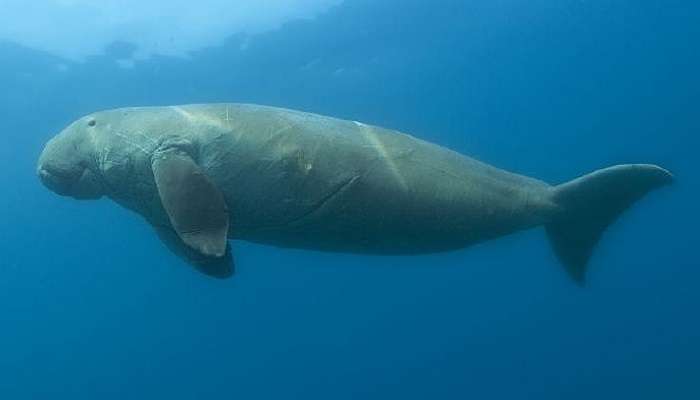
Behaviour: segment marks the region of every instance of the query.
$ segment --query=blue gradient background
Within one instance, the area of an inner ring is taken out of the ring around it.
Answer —
[[[0,397],[4,399],[465,399],[700,399],[700,263],[698,249],[700,174],[697,169],[700,126],[700,4],[694,1],[406,0],[349,0],[314,20],[291,23],[276,31],[255,36],[246,49],[240,36],[230,37],[224,45],[199,51],[189,59],[156,57],[127,70],[114,63],[130,46],[117,44],[105,55],[75,64],[8,43],[0,43],[0,263]],[[678,184],[654,193],[625,214],[607,233],[592,260],[587,288],[581,289],[567,279],[539,228],[458,252],[418,257],[374,257],[287,250],[234,241],[237,275],[228,281],[208,280],[168,253],[141,219],[108,201],[80,202],[57,197],[43,188],[34,175],[35,161],[45,141],[79,116],[103,108],[219,101],[252,102],[300,109],[400,129],[506,169],[558,183],[603,166],[627,162],[656,162],[674,171]]]

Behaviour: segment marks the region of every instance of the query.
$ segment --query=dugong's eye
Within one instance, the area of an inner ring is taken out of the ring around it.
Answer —
[[[90,120],[87,124],[88,126],[93,127],[96,125],[96,121],[94,119]]]

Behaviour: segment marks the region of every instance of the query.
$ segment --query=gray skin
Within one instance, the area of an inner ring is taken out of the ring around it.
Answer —
[[[332,251],[381,254],[416,254],[454,250],[523,229],[556,222],[568,227],[574,222],[566,211],[573,193],[588,193],[591,203],[621,203],[606,212],[606,227],[627,205],[654,187],[670,182],[670,173],[658,167],[646,165],[618,166],[569,183],[572,188],[555,187],[534,179],[503,171],[452,151],[399,132],[365,124],[272,107],[242,104],[214,104],[165,107],[126,108],[94,113],[76,121],[48,143],[38,162],[38,174],[44,184],[54,192],[80,199],[107,197],[145,217],[170,248],[211,276],[230,276],[228,267],[206,267],[230,256],[226,239],[239,239],[280,246]],[[628,179],[631,175],[643,178],[631,193],[615,194],[613,199],[592,195],[601,186]],[[583,254],[559,254],[574,278],[580,280],[595,238]],[[581,241],[554,247],[583,247]],[[605,226],[592,228],[598,236]],[[573,214],[580,214],[580,205]]]

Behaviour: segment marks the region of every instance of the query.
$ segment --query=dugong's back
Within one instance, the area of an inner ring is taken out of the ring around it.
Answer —
[[[277,108],[249,105],[214,105],[179,107],[177,111],[196,124],[210,126],[209,130],[198,128],[203,143],[201,164],[214,181],[223,189],[231,214],[232,237],[280,245],[330,250],[381,253],[415,253],[437,251],[463,247],[467,244],[540,223],[552,212],[548,184],[499,170],[441,147],[398,132],[359,123]]]

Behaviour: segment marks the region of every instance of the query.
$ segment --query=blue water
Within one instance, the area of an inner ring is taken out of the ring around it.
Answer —
[[[129,44],[114,45],[108,53],[78,64],[7,42],[0,44],[0,338],[0,399],[23,399],[696,399],[700,398],[700,258],[698,254],[700,175],[697,169],[700,127],[700,4],[694,1],[404,0],[349,0],[314,20],[295,22],[251,38],[232,36],[224,44],[195,52],[190,59],[155,57],[124,69],[114,62],[130,52]],[[223,282],[204,277],[169,253],[140,218],[108,201],[82,202],[58,197],[41,186],[33,170],[44,143],[72,120],[99,109],[136,105],[162,105],[218,101],[250,102],[300,109],[399,129],[507,169],[557,184],[603,166],[628,162],[655,162],[675,172],[678,183],[648,195],[609,229],[592,259],[586,288],[569,281],[539,228],[453,253],[411,257],[378,257],[320,253],[233,242],[238,275]]]

